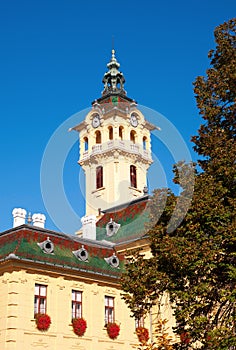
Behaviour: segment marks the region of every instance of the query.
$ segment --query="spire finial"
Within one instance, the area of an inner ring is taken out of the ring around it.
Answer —
[[[114,34],[112,37],[112,51],[114,48]]]

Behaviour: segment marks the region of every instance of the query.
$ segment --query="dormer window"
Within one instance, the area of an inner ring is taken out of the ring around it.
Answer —
[[[117,256],[116,256],[114,252],[113,255],[107,258],[104,258],[105,261],[111,266],[115,268],[119,268],[119,260]]]
[[[113,221],[112,217],[108,223],[107,222],[106,228],[106,232],[107,236],[110,236],[108,237],[112,236],[117,233],[118,229],[120,228],[120,224],[117,223]]]
[[[49,254],[54,254],[54,245],[52,241],[51,241],[49,237],[46,237],[48,238],[44,241],[40,243],[37,243],[37,244],[41,249],[44,253]]]
[[[72,252],[79,260],[84,261],[88,261],[88,251],[84,248],[83,244],[82,246],[83,247],[78,250]]]

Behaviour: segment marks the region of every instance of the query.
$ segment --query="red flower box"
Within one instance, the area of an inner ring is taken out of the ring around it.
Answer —
[[[79,336],[83,336],[86,330],[87,326],[87,325],[86,321],[82,318],[75,318],[72,320],[72,324],[73,328],[75,334]]]
[[[48,330],[49,327],[51,323],[50,315],[49,317],[47,314],[36,314],[35,317],[37,328],[42,331],[44,331]]]
[[[147,328],[143,327],[137,327],[136,329],[136,333],[138,337],[140,343],[144,344],[142,345],[146,344],[149,338],[149,333]]]
[[[119,324],[118,326],[116,323],[108,323],[107,326],[107,330],[108,336],[112,339],[116,339],[118,337],[120,330]]]

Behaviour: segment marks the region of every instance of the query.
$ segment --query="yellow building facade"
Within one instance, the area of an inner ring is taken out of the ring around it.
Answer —
[[[147,171],[152,162],[151,151],[151,131],[156,127],[147,121],[134,100],[127,97],[124,87],[125,78],[121,72],[113,49],[111,59],[103,79],[104,89],[101,97],[93,102],[91,110],[85,117],[83,122],[73,128],[79,135],[80,153],[78,162],[85,172],[86,196],[86,208],[85,215],[82,219],[82,229],[76,235],[68,235],[44,229],[45,216],[41,214],[34,214],[32,223],[26,222],[26,211],[19,208],[13,210],[14,223],[13,228],[0,234],[0,350],[32,349],[127,350],[137,348],[138,340],[135,331],[139,321],[133,319],[123,299],[119,281],[125,266],[125,255],[127,250],[141,246],[148,255],[149,250],[145,227],[148,217]],[[170,319],[173,315],[166,299],[158,304],[159,308],[147,317],[144,324],[152,337],[153,328],[160,311]],[[76,333],[73,319],[86,321],[86,327],[81,334]],[[112,323],[116,328],[108,332]]]
[[[128,349],[132,349],[137,342],[135,334],[135,321],[130,317],[129,312],[121,297],[119,282],[120,274],[123,267],[123,257],[105,244],[92,243],[80,238],[71,238],[48,230],[27,225],[21,225],[1,234],[0,238],[1,250],[0,306],[0,349]],[[76,335],[73,330],[72,321],[76,316],[86,319],[87,327],[83,336]],[[51,323],[48,329],[44,331],[37,329],[36,318],[37,313],[45,313],[51,318]],[[106,326],[108,322],[115,322],[120,328],[119,334],[116,339],[111,339],[108,334]],[[49,247],[53,246],[53,250],[49,252],[38,245],[45,242]],[[85,261],[81,260],[77,252],[81,250],[87,253]],[[112,257],[115,262],[114,266],[105,260]],[[74,300],[77,293],[77,304],[73,305]]]

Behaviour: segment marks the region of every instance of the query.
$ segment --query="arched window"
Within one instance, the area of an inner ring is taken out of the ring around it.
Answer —
[[[96,169],[96,189],[102,188],[103,186],[103,168],[102,166],[98,166]]]
[[[145,135],[143,138],[143,149],[146,150],[147,148],[147,138]]]
[[[83,140],[84,142],[84,151],[87,151],[88,149],[88,138],[86,137],[85,136]]]
[[[108,127],[109,135],[109,140],[113,140],[113,127],[111,126]]]
[[[123,126],[120,126],[119,129],[119,139],[122,140],[123,140],[123,133],[124,129]]]
[[[135,143],[136,135],[136,133],[133,129],[130,133],[130,141],[134,143]]]
[[[97,130],[95,133],[96,139],[96,144],[100,144],[101,142],[101,132]]]
[[[133,165],[131,165],[130,168],[130,179],[131,187],[137,188],[137,174],[136,167]]]
[[[120,81],[121,80],[117,79],[117,85],[116,83],[117,89],[120,89],[121,86]]]

